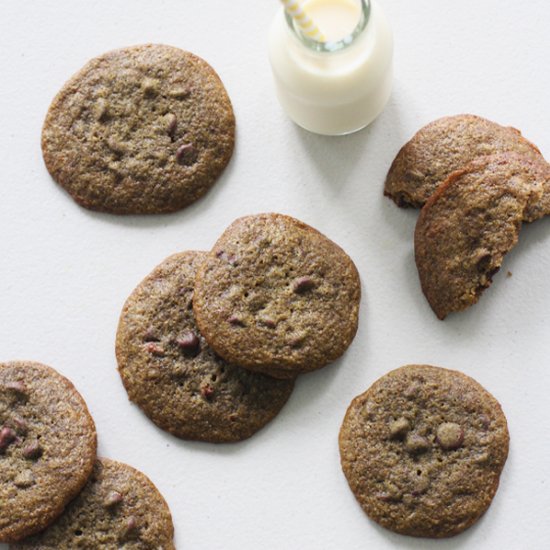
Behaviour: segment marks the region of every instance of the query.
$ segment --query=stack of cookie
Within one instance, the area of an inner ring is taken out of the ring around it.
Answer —
[[[0,471],[0,501],[9,505],[0,507],[0,542],[14,543],[11,548],[70,550],[77,548],[117,548],[128,545],[137,548],[156,548],[173,549],[173,525],[169,509],[163,498],[147,477],[129,466],[107,459],[96,457],[97,443],[95,424],[82,397],[70,382],[50,367],[31,362],[0,363],[0,452],[2,464]]]
[[[279,214],[259,214],[238,219],[228,227],[210,252],[186,252],[172,256],[155,269],[134,291],[123,308],[117,334],[116,351],[120,375],[130,398],[160,427],[181,438],[217,442],[239,441],[252,435],[276,415],[290,396],[297,375],[319,369],[341,356],[351,343],[357,330],[360,296],[359,275],[353,262],[341,248],[313,228],[291,217]]]
[[[384,193],[395,201],[398,206],[422,207],[415,231],[415,257],[423,291],[438,318],[443,319],[451,312],[463,310],[477,302],[482,291],[491,284],[493,275],[500,269],[504,256],[516,243],[523,222],[532,222],[550,213],[550,165],[545,161],[537,147],[525,139],[518,130],[500,125],[473,115],[458,115],[437,120],[421,129],[399,152],[388,173]]]

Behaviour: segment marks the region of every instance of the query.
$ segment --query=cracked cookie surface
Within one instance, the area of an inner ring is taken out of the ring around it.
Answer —
[[[534,177],[531,165],[525,163],[522,155],[507,153],[480,158],[462,170],[453,173],[430,198],[420,213],[415,230],[415,259],[423,292],[433,310],[439,319],[444,319],[449,313],[463,310],[477,302],[483,290],[491,285],[494,274],[499,271],[504,257],[516,244],[522,223],[529,215],[543,193],[543,182]]]
[[[215,354],[199,331],[195,322],[192,306],[196,271],[207,256],[206,252],[189,251],[168,257],[135,289],[123,308],[118,328],[116,349],[120,375],[130,398],[160,427],[181,438],[217,442],[238,441],[249,437],[271,420],[286,403],[294,387],[294,380],[279,380],[229,364]]]
[[[369,517],[387,529],[406,535],[438,538],[456,535],[475,523],[488,508],[498,488],[499,478],[508,454],[509,436],[505,417],[497,400],[474,380],[460,372],[424,365],[409,365],[390,372],[378,380],[364,393],[354,399],[348,409],[340,432],[339,441],[342,467],[351,489],[360,504]]]
[[[198,271],[193,305],[198,326],[210,345],[225,359],[241,366],[282,378],[317,369],[340,357],[351,343],[357,330],[360,296],[360,279],[354,263],[342,249],[312,227],[285,215],[270,213],[244,217],[237,220],[226,229]]]
[[[384,194],[390,197],[399,206],[422,207],[439,186],[452,172],[463,168],[471,162],[482,156],[508,152],[522,153],[545,169],[550,173],[550,167],[545,161],[536,146],[524,138],[519,131],[511,127],[505,127],[483,118],[473,115],[464,114],[440,118],[421,128],[401,149],[393,162],[386,179]],[[545,214],[550,213],[550,174],[542,208]]]
[[[68,502],[75,497],[84,485],[92,470],[96,455],[96,436],[95,425],[81,396],[68,380],[51,368],[34,362],[16,361],[0,364],[0,542],[13,542],[43,529],[59,516]]]
[[[219,77],[205,61],[191,53],[170,46],[149,44],[111,51],[90,61],[83,69],[68,81],[52,102],[45,121],[42,134],[42,150],[47,169],[55,180],[83,207],[118,214],[150,214],[176,211],[197,200],[214,184],[229,161],[234,147],[235,121],[230,101]]]
[[[78,497],[68,505],[62,516],[52,525],[42,533],[20,543],[10,546],[11,550],[27,549],[46,550],[72,550],[76,548],[114,550],[122,548],[129,550],[174,550],[173,535],[174,530],[171,515],[167,504],[152,482],[142,473],[127,465],[109,459],[99,458],[96,462],[90,479]]]

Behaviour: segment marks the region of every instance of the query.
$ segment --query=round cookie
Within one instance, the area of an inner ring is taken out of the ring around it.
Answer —
[[[400,150],[391,166],[386,179],[384,194],[390,197],[399,206],[422,207],[443,181],[454,171],[462,168],[478,157],[506,152],[524,153],[540,163],[546,164],[537,147],[525,139],[516,128],[502,126],[478,116],[464,114],[440,118],[423,127]],[[546,201],[546,213],[550,213],[550,181]]]
[[[116,351],[120,375],[131,400],[136,403],[155,424],[181,438],[214,442],[238,441],[249,437],[275,417],[288,399],[294,387],[294,380],[279,380],[225,363],[208,345],[196,326],[192,308],[194,282],[197,269],[206,257],[206,253],[192,251],[173,255],[160,264],[134,291],[123,308],[117,334]]]
[[[174,550],[173,535],[174,529],[170,512],[167,503],[150,480],[142,473],[127,465],[100,457],[96,462],[90,479],[78,497],[68,505],[63,515],[52,525],[42,533],[10,547],[13,550],[24,549],[47,550],[72,550],[76,548],[114,550],[122,548],[130,550]]]
[[[471,526],[488,508],[498,487],[500,475],[508,454],[509,436],[505,417],[497,400],[471,378],[459,372],[425,365],[409,365],[390,372],[378,380],[364,393],[353,400],[347,411],[340,433],[339,440],[342,468],[352,491],[367,515],[385,528],[405,535],[436,538],[456,535]]]
[[[505,255],[517,242],[520,229],[531,208],[539,201],[543,190],[543,185],[533,172],[531,165],[525,163],[523,155],[508,153],[500,155],[482,157],[463,170],[455,172],[445,181],[424,206],[417,221],[415,232],[415,259],[423,292],[438,318],[444,319],[448,313],[463,310],[477,302],[483,290],[491,284],[493,275],[499,270]]]
[[[226,229],[198,271],[193,304],[198,326],[214,350],[228,361],[247,368],[282,378],[317,369],[341,356],[353,340],[357,329],[360,297],[360,279],[354,263],[341,248],[313,228],[288,216],[270,213],[244,217],[237,220]]]
[[[75,201],[86,208],[118,214],[150,214],[176,211],[197,200],[213,185],[229,161],[234,147],[235,123],[232,107],[224,87],[217,74],[205,61],[191,53],[170,46],[149,44],[111,51],[90,61],[83,69],[68,81],[52,102],[45,121],[42,134],[42,150],[47,169],[55,180],[68,191]]]
[[[95,425],[81,396],[69,381],[51,368],[34,362],[15,361],[0,364],[0,504],[0,542],[14,542],[42,530],[59,516],[68,502],[76,496],[85,484],[92,470],[96,455],[96,436]]]

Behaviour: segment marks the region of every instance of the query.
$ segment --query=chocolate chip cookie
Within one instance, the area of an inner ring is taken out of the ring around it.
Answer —
[[[499,270],[505,255],[517,243],[522,221],[528,217],[530,210],[539,201],[543,191],[543,186],[530,165],[525,163],[523,155],[507,153],[481,158],[462,170],[453,173],[430,198],[420,213],[415,232],[415,259],[423,292],[438,318],[443,319],[451,312],[463,310],[477,302],[484,289],[491,285],[493,276]]]
[[[214,184],[229,161],[234,147],[235,121],[231,104],[224,87],[217,74],[205,61],[191,53],[165,45],[147,44],[112,51],[92,60],[78,73],[69,80],[53,101],[46,118],[42,134],[43,155],[48,170],[52,176],[80,205],[90,209],[119,214],[150,214],[176,211],[197,200]]]
[[[61,514],[66,504],[76,496],[85,484],[92,470],[96,455],[96,436],[95,425],[81,396],[69,381],[51,368],[34,362],[17,361],[0,364],[0,542],[14,542],[42,530]]]
[[[496,492],[508,452],[509,438],[506,419],[497,400],[473,379],[459,372],[425,365],[409,365],[390,372],[378,380],[364,393],[353,400],[345,416],[339,438],[342,467],[351,489],[360,504],[369,517],[387,529],[406,535],[438,538],[456,535],[475,523],[488,508]]]
[[[174,530],[170,511],[164,499],[150,480],[142,473],[127,465],[106,458],[97,459],[89,481],[79,496],[67,506],[66,510],[56,522],[43,532],[18,544],[10,546],[12,550],[24,549],[47,550],[73,550],[77,548],[111,550],[117,550],[121,548],[135,550],[174,550],[173,535]]]
[[[342,249],[319,232],[304,223],[285,215],[270,213],[244,217],[237,220],[224,232],[198,271],[193,304],[198,326],[206,339],[216,352],[228,361],[250,369],[282,378],[318,369],[342,355],[353,339],[357,329],[360,297],[360,279],[354,263]]]
[[[540,163],[546,164],[538,149],[521,135],[519,131],[511,127],[505,127],[480,117],[472,115],[457,115],[438,119],[419,130],[401,149],[393,162],[386,179],[384,194],[394,200],[398,206],[422,207],[437,188],[453,171],[460,169],[479,157],[498,153],[511,152],[523,153]],[[545,199],[545,212],[550,214],[550,181],[547,188],[548,195]]]
[[[130,398],[160,427],[181,438],[217,442],[238,441],[249,437],[271,420],[285,404],[293,389],[294,380],[279,380],[229,364],[219,357],[208,345],[196,325],[192,308],[195,275],[199,266],[206,258],[206,252],[189,251],[171,256],[158,266],[134,291],[125,304],[119,323],[116,350],[120,375]]]

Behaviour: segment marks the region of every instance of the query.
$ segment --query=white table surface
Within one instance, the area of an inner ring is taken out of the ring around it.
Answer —
[[[385,174],[397,150],[419,127],[440,116],[469,111],[519,128],[550,157],[550,4],[544,0],[382,1],[395,31],[395,89],[385,112],[369,129],[348,137],[330,138],[309,134],[289,122],[276,101],[266,54],[267,29],[278,6],[276,0],[162,0],[56,1],[0,0],[0,360],[33,359],[51,365],[70,378],[85,397],[97,424],[100,454],[132,464],[152,478],[169,503],[175,523],[178,549],[209,550],[498,549],[545,549],[550,547],[550,365],[550,219],[539,221],[523,230],[518,247],[507,256],[502,270],[477,306],[438,322],[421,293],[413,258],[412,236],[417,212],[401,210],[381,195]],[[218,445],[179,441],[156,428],[128,399],[116,371],[114,340],[120,307],[135,285],[168,254],[187,249],[209,249],[223,229],[238,215],[277,210],[309,222],[345,248],[357,264],[363,284],[360,325],[356,339],[342,361],[300,379],[288,404],[273,422],[245,443]],[[172,216],[122,217],[92,213],[77,206],[46,174],[39,146],[41,126],[50,101],[65,81],[89,59],[112,48],[144,42],[162,42],[191,50],[208,60],[220,74],[232,99],[238,123],[237,147],[229,167],[213,190],[195,205]],[[356,503],[340,470],[337,434],[349,401],[389,370],[414,361],[458,369],[474,377],[499,399],[508,417],[511,439],[510,453],[495,500],[483,520],[462,535],[443,541],[418,540],[393,534],[370,522]]]

